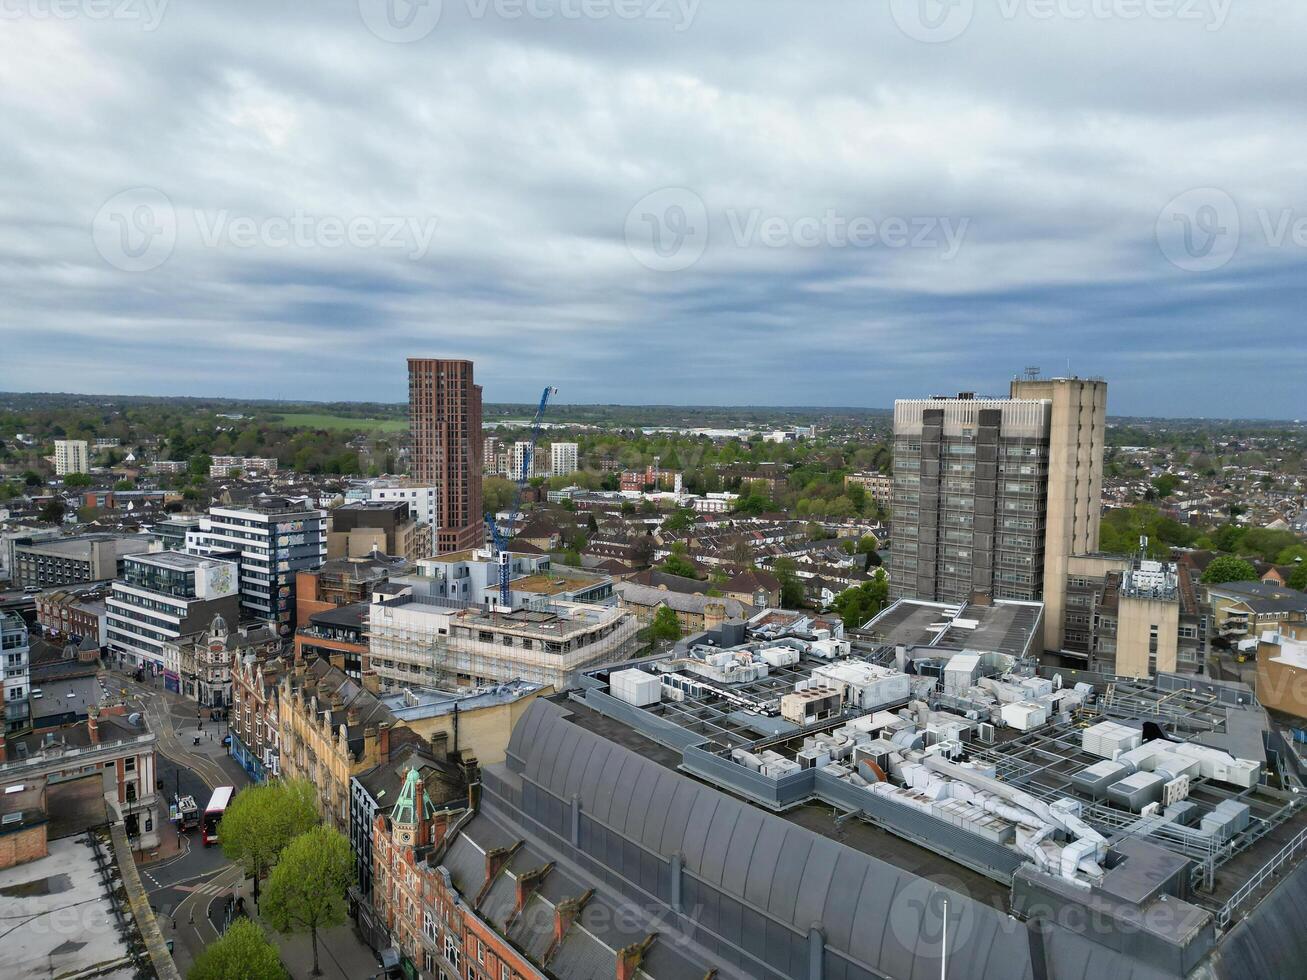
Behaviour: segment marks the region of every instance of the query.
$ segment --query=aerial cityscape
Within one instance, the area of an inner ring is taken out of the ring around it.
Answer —
[[[327,0],[313,5],[177,4],[164,0],[16,0],[0,6],[0,631],[0,977],[63,980],[1232,980],[1307,977],[1307,420],[1303,408],[1301,144],[1304,9],[1254,0],[829,0]]]

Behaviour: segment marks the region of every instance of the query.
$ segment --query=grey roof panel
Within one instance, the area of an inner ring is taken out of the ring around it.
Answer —
[[[465,834],[460,834],[449,848],[441,863],[450,873],[457,888],[464,894],[475,895],[484,881],[485,867],[485,856]]]
[[[793,921],[800,886],[805,875],[812,844],[809,836],[787,827],[785,839],[780,847],[780,858],[777,863],[768,901],[766,907],[784,921]]]
[[[724,876],[727,853],[735,826],[741,816],[742,810],[736,807],[720,805],[716,811],[710,826],[703,856],[697,869],[700,875],[709,883],[720,886]]]
[[[650,855],[682,851],[687,874],[721,890],[721,900],[690,880],[686,884],[703,927],[735,947],[714,945],[727,960],[748,954],[785,960],[777,969],[789,973],[802,966],[804,937],[814,923],[823,925],[829,947],[880,973],[902,978],[938,975],[938,915],[928,898],[940,887],[867,854],[816,834],[691,779],[568,721],[566,709],[551,701],[537,700],[514,730],[510,750],[524,776],[563,800],[577,786],[583,813],[646,849],[636,866],[629,843],[590,855],[632,882],[649,884]],[[950,900],[950,922],[964,914],[973,920],[970,930],[949,928],[949,979],[1013,980],[1032,976],[1029,936],[1001,913],[956,892],[956,905]],[[548,965],[559,976],[589,976],[601,959],[605,977],[614,969],[611,949],[602,955],[582,941]],[[1116,973],[1126,976],[1132,961],[1127,959]]]
[[[653,794],[654,804],[642,823],[643,834],[639,839],[647,847],[659,853],[663,853],[662,848],[664,832],[667,820],[667,803],[674,796],[680,780],[675,774],[658,766],[647,767],[642,765],[640,778],[653,780],[655,785]]]
[[[768,908],[773,887],[776,881],[777,868],[784,855],[783,847],[788,828],[778,821],[765,821],[762,826],[754,846],[759,855],[771,855],[771,860],[757,860],[749,862],[748,872],[743,891],[745,900],[757,907]]]
[[[574,927],[568,934],[548,966],[553,975],[574,980],[609,980],[616,975],[616,959],[615,954],[587,932]]]
[[[681,849],[685,862],[691,867],[698,867],[702,864],[709,829],[719,804],[718,798],[704,794],[696,794]]]
[[[742,809],[731,838],[726,857],[726,864],[722,882],[724,888],[733,895],[744,896],[750,869],[755,863],[765,865],[765,873],[770,873],[774,868],[775,854],[757,850],[756,845],[764,823],[763,812],[751,809]]]

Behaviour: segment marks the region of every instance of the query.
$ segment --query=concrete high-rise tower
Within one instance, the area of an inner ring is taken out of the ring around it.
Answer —
[[[1042,400],[988,399],[964,394],[959,397],[896,401],[894,419],[894,490],[890,573],[893,596],[946,602],[965,602],[978,593],[1001,599],[1037,600],[1043,589],[1044,500],[1047,494],[1047,456],[1051,408]]]
[[[482,481],[483,448],[481,387],[475,384],[472,361],[409,358],[410,425],[412,441],[411,474],[416,482],[436,487],[436,547],[439,554],[480,546],[484,541]]]
[[[1061,650],[1066,626],[1066,590],[1069,558],[1098,551],[1105,434],[1106,383],[1100,380],[1035,378],[1013,381],[1009,398],[944,397],[896,402],[894,421],[894,516],[890,569],[892,596],[962,603],[977,594],[1009,599],[1042,599],[1045,604],[1045,649]]]
[[[1086,555],[1099,551],[1106,419],[1107,382],[1101,379],[1055,378],[1051,379],[1019,379],[1012,382],[1010,392],[1013,399],[1042,399],[1051,405],[1048,454],[1048,488],[1045,523],[1044,569],[1045,649],[1061,650],[1066,626],[1066,584],[1069,559],[1074,555]]]

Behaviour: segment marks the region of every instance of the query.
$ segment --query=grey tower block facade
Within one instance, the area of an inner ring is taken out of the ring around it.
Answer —
[[[1106,426],[1106,382],[1098,379],[1038,378],[1013,381],[1010,398],[943,397],[896,401],[894,421],[894,485],[891,565],[891,596],[946,602],[965,602],[978,593],[1001,599],[1044,600],[1046,607],[1044,649],[1059,650],[1065,645],[1068,563],[1073,556],[1091,555],[1098,551]]]
[[[1053,652],[1065,648],[1068,564],[1072,556],[1096,554],[1099,550],[1106,429],[1107,384],[1103,379],[1054,378],[1013,380],[1010,391],[1013,399],[1043,399],[1051,405],[1048,460],[1048,485],[1044,558],[1045,648]]]
[[[892,596],[965,603],[977,592],[1003,599],[1036,600],[1042,597],[1044,584],[1044,552],[1051,403],[1036,399],[991,399],[964,397],[896,401],[894,423],[894,509],[890,571]]]

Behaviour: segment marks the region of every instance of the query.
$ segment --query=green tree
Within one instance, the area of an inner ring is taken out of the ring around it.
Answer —
[[[65,488],[83,488],[91,485],[93,481],[89,475],[84,473],[69,473],[64,476],[63,480]]]
[[[788,609],[798,609],[804,605],[805,593],[802,581],[797,574],[797,567],[794,561],[787,557],[780,557],[774,563],[772,569],[773,573],[781,584],[781,607]]]
[[[129,491],[134,489],[134,484],[131,480],[123,479],[114,483],[114,491]]]
[[[60,523],[63,519],[67,509],[65,503],[60,499],[56,497],[51,499],[43,506],[38,515],[40,520],[50,523]]]
[[[263,911],[275,929],[281,932],[306,932],[310,934],[313,953],[312,975],[320,976],[317,931],[341,924],[346,920],[348,889],[354,880],[354,863],[348,840],[332,827],[318,826],[292,840],[285,848],[269,879]]]
[[[187,980],[285,980],[287,974],[280,960],[277,949],[268,940],[260,926],[248,919],[236,919],[222,936],[205,947],[187,975]]]
[[[697,570],[690,560],[682,555],[673,552],[665,559],[660,568],[664,573],[689,578],[698,578]]]
[[[1229,582],[1248,581],[1257,581],[1259,577],[1253,565],[1247,561],[1230,555],[1223,555],[1215,558],[1208,566],[1201,577],[1201,581],[1206,584],[1217,584]]]
[[[515,486],[509,481],[499,477],[488,477],[483,482],[483,504],[488,513],[497,513],[510,507],[515,493]]]
[[[666,642],[673,643],[681,637],[681,628],[674,610],[667,606],[660,606],[654,616],[650,628],[650,639],[656,643]]]
[[[832,605],[841,618],[846,628],[860,628],[877,615],[884,607],[888,600],[889,582],[883,569],[878,568],[872,580],[846,590],[837,596]]]
[[[679,508],[666,518],[662,525],[662,531],[673,532],[687,530],[697,522],[697,513],[691,508]]]
[[[234,797],[223,817],[219,829],[219,837],[224,854],[229,860],[241,865],[246,875],[254,880],[254,900],[257,907],[259,900],[259,881],[276,864],[279,856],[291,840],[316,825],[319,819],[314,800],[314,787],[308,781],[282,781],[278,780],[246,789]]]
[[[1287,578],[1286,583],[1289,587],[1301,591],[1307,591],[1307,561],[1296,566]]]
[[[1172,495],[1180,482],[1179,478],[1172,474],[1165,473],[1152,480],[1152,486],[1158,499],[1163,499]]]

